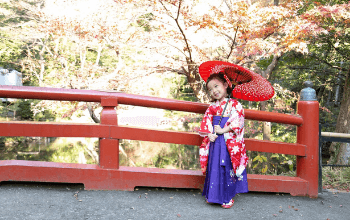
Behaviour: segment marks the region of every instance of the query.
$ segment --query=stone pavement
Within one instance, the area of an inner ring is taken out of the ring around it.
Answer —
[[[82,185],[48,183],[8,182],[1,182],[0,187],[0,219],[12,220],[17,219],[92,219],[119,219],[123,220],[152,219],[174,219],[178,220],[185,219],[279,219],[298,219],[317,220],[324,219],[337,220],[350,219],[350,193],[343,193],[327,191],[321,192],[316,200],[305,197],[293,197],[288,194],[264,193],[253,192],[237,195],[235,199],[235,205],[230,209],[223,209],[218,205],[210,205],[205,203],[200,191],[196,189],[138,188],[134,191],[85,191]]]

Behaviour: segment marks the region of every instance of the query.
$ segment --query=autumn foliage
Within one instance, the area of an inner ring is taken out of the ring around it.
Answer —
[[[333,101],[337,87],[341,88],[349,72],[349,45],[350,5],[348,1],[317,1],[283,0],[278,1],[236,0],[108,0],[104,1],[90,0],[46,0],[44,4],[37,7],[26,6],[24,1],[16,5],[18,12],[29,11],[35,27],[31,34],[21,46],[11,48],[16,52],[1,53],[2,61],[15,66],[24,73],[24,81],[29,85],[79,89],[113,90],[121,92],[144,94],[143,85],[137,87],[135,81],[154,74],[165,74],[176,73],[182,81],[177,90],[184,88],[194,101],[209,102],[204,84],[198,73],[198,65],[209,60],[219,60],[231,62],[252,70],[270,80],[274,86],[276,94],[264,108],[256,103],[244,103],[246,108],[253,108],[294,114],[299,91],[302,87],[302,81],[310,79],[314,81],[320,103],[321,120],[335,121],[339,107],[328,104],[340,102],[340,95]],[[75,103],[66,103],[67,109],[51,103],[52,108],[63,108],[65,118],[86,107]],[[287,137],[284,132],[293,128],[283,128],[273,125],[272,130],[282,141],[294,141],[294,137]],[[257,139],[262,132],[261,126],[249,122],[247,136]],[[266,170],[265,163],[273,162],[273,158],[266,161],[263,154],[256,161],[264,164],[260,168]],[[290,165],[291,158],[284,158],[286,164]],[[5,45],[12,45],[15,41],[8,40]],[[338,89],[338,94],[343,94],[344,89]],[[33,110],[41,109],[39,105]]]

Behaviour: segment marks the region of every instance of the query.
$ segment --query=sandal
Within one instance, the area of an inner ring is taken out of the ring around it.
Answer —
[[[234,200],[232,198],[229,203],[225,203],[221,205],[222,208],[227,209],[231,208],[234,204]]]

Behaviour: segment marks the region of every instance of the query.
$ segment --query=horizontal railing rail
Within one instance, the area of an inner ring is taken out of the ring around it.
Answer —
[[[327,141],[330,142],[335,142],[350,143],[350,134],[345,133],[329,132],[321,132],[322,125],[320,123],[319,132],[320,130],[319,141],[319,192],[322,192],[323,187],[322,180],[322,167],[328,166],[329,167],[339,167],[343,168],[346,167],[350,167],[350,165],[346,164],[323,164],[322,148],[323,143]]]
[[[103,99],[109,98],[117,100],[118,104],[132,105],[136,106],[157,108],[169,110],[183,111],[204,114],[209,105],[207,104],[187,101],[173,100],[169,99],[145,96],[128,94],[119,92],[107,91],[83,90],[79,90],[55,88],[21,86],[20,86],[0,86],[0,97],[5,98],[41,99],[42,100],[72,101],[93,102],[99,102]],[[261,111],[245,109],[245,113],[246,119],[274,122],[277,123],[288,124],[300,126],[303,122],[303,118],[297,115],[291,115],[279,113]]]
[[[168,143],[192,145],[201,146],[202,138],[198,134],[190,132],[169,131],[146,129],[121,126],[97,124],[82,124],[64,123],[30,122],[0,122],[0,136],[5,136],[14,137],[18,136],[31,137],[91,137],[106,138],[123,139],[144,141]],[[301,156],[305,156],[306,146],[301,144],[269,141],[264,141],[246,138],[245,141],[247,150],[262,152],[277,153]]]

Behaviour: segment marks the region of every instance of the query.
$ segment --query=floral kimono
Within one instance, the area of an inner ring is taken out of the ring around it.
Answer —
[[[200,147],[200,160],[201,168],[207,168],[208,162],[208,158],[210,142],[208,137],[208,133],[212,133],[214,129],[213,128],[213,116],[221,116],[225,105],[227,101],[229,102],[224,113],[224,117],[228,117],[225,126],[229,126],[232,130],[230,132],[224,133],[224,138],[231,161],[234,174],[240,179],[244,170],[245,170],[248,160],[245,147],[243,135],[244,135],[244,110],[241,104],[237,100],[233,99],[229,99],[225,98],[222,102],[217,101],[214,103],[212,103],[206,111],[200,126],[199,134],[204,137],[203,141]]]

